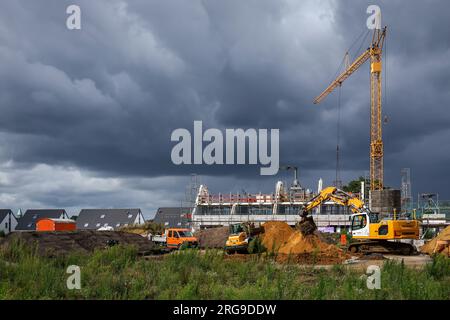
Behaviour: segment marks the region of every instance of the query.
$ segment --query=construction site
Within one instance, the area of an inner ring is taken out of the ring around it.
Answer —
[[[299,175],[300,164],[279,167],[292,173],[292,181],[278,181],[270,192],[215,193],[193,176],[188,203],[174,211],[175,223],[165,218],[145,220],[140,209],[84,209],[76,221],[63,212],[51,217],[32,212],[33,222],[24,223],[29,229],[10,230],[0,241],[0,299],[287,299],[450,299],[450,201],[440,200],[438,193],[424,192],[412,195],[410,168],[403,168],[399,174],[399,188],[386,187],[385,179],[382,100],[383,49],[389,29],[385,27],[368,31],[362,41],[363,51],[352,60],[346,52],[340,73],[311,102],[311,106],[320,103],[332,93],[339,91],[349,77],[363,67],[368,67],[370,78],[366,84],[370,97],[370,113],[367,148],[359,151],[367,154],[368,172],[351,190],[341,182],[340,143],[337,139],[335,182],[326,186],[319,177],[314,188],[305,188]],[[66,269],[72,265],[80,266],[82,271],[81,290],[65,290]],[[380,287],[374,290],[368,283],[372,268],[381,271]],[[85,217],[97,215],[95,222]]]

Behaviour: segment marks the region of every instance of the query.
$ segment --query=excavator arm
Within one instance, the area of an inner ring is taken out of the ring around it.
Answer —
[[[335,187],[327,187],[321,191],[318,195],[311,199],[309,203],[303,207],[300,213],[300,216],[305,217],[310,214],[311,210],[319,206],[323,203],[327,201],[332,201],[340,205],[345,206],[350,208],[353,213],[360,213],[365,210],[364,206],[364,202],[358,198],[346,192]]]
[[[301,209],[299,214],[301,218],[299,222],[296,225],[303,235],[313,234],[317,228],[313,219],[311,215],[311,211],[315,208],[319,206],[327,201],[332,201],[340,205],[345,206],[350,208],[353,213],[361,213],[367,211],[364,206],[364,202],[358,198],[346,192],[335,187],[327,187],[321,191],[318,195],[313,198]]]

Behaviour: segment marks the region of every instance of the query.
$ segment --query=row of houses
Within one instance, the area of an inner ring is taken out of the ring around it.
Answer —
[[[79,212],[78,216],[72,217],[75,221],[77,230],[117,229],[123,227],[134,225],[139,225],[145,223],[146,221],[140,208],[131,208],[129,209],[83,209]],[[0,209],[0,232],[7,234],[13,231],[31,231],[36,230],[37,222],[43,219],[50,219],[56,221],[63,219],[68,221],[69,217],[65,209],[29,209],[20,217],[16,217],[11,209]],[[190,226],[190,209],[178,207],[163,207],[158,209],[153,219],[149,220],[163,225],[168,228],[185,228]]]

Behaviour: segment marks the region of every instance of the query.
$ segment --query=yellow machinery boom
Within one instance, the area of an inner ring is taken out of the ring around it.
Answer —
[[[360,213],[364,211],[364,202],[358,198],[351,195],[335,187],[326,187],[316,196],[310,200],[310,201],[303,209],[301,216],[307,216],[311,210],[320,205],[326,201],[333,201],[338,204],[344,206],[349,207],[353,213]]]
[[[370,80],[371,111],[370,116],[371,120],[370,137],[370,190],[379,190],[383,189],[383,151],[382,128],[381,95],[382,50],[386,33],[386,26],[382,29],[375,29],[370,47],[351,63],[347,69],[342,73],[318,96],[314,99],[314,104],[318,104],[330,93],[336,88],[342,85],[345,80],[370,58],[371,62],[370,75]]]

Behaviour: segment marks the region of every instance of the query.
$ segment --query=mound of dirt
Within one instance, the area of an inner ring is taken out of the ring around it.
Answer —
[[[14,232],[10,234],[0,243],[0,247],[5,248],[15,241],[22,241],[27,245],[31,246],[36,245],[38,254],[42,256],[60,256],[69,254],[73,252],[90,253],[97,249],[103,249],[115,245],[131,245],[136,246],[139,255],[158,253],[159,249],[151,242],[139,235],[120,231],[101,231],[88,230],[84,231],[50,232]]]
[[[440,232],[437,236],[420,248],[420,252],[428,254],[432,254],[436,252],[449,256],[449,252],[448,243],[446,248],[445,241],[450,241],[450,226],[447,226],[444,230]]]
[[[320,236],[316,233],[304,236],[299,230],[293,230],[286,222],[266,222],[263,226],[264,232],[261,236],[262,242],[269,252],[276,252],[280,255],[279,259],[295,261],[299,263],[313,263],[332,264],[344,261],[348,256],[340,249],[334,245],[322,241]]]
[[[274,221],[270,221],[263,224],[263,233],[261,237],[262,244],[270,251],[277,251],[286,244],[288,240],[294,232],[294,231],[288,224],[284,222]]]
[[[214,228],[205,229],[195,232],[194,236],[198,238],[199,242],[199,248],[224,248],[227,239],[229,235],[229,227],[216,227]]]

